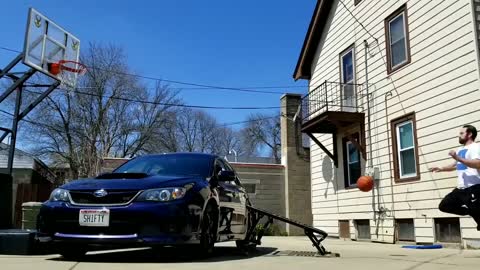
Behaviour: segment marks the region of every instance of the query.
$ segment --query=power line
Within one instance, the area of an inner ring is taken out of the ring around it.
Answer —
[[[71,90],[60,88],[56,88],[63,91],[76,93],[82,95],[97,97],[108,98],[118,100],[138,103],[147,104],[166,106],[173,107],[192,108],[199,109],[208,109],[231,110],[260,110],[275,109],[279,109],[283,107],[279,106],[255,107],[239,107],[217,106],[190,105],[184,104],[168,103],[137,99],[118,97],[103,95],[92,93],[76,90]],[[37,94],[41,94],[43,93],[25,89],[24,91]]]
[[[249,92],[253,93],[274,94],[284,94],[284,92],[273,91],[255,90],[256,89],[264,89],[287,88],[308,88],[308,86],[277,86],[241,87],[227,87],[196,83],[174,80],[164,79],[156,77],[142,75],[123,72],[116,71],[95,67],[91,67],[87,66],[88,69],[92,69],[97,70],[109,72],[116,74],[136,77],[159,82],[165,82],[169,83],[197,87],[193,89],[201,90],[202,89],[208,90],[209,89],[214,89],[232,91]],[[21,51],[16,50],[0,46],[0,49],[7,50],[7,51],[21,53]],[[177,89],[182,89],[181,87]]]
[[[283,115],[274,115],[276,116],[271,116],[262,118],[247,120],[235,122],[231,122],[227,123],[217,124],[216,127],[224,127],[231,126],[235,125],[248,123],[255,122],[272,119],[279,117],[283,117]],[[22,121],[28,122],[35,125],[41,125],[49,127],[52,127],[48,125],[49,124],[35,122],[27,119],[22,119]],[[14,114],[11,113],[4,110],[0,109],[0,112],[10,116],[10,117],[14,117]]]
[[[366,28],[356,17],[353,13],[346,5],[342,0],[339,0],[339,1],[350,14],[354,19],[367,33],[368,34],[376,41],[378,42],[378,39],[373,36],[370,32],[370,31],[366,29]]]
[[[21,53],[21,51],[16,50],[0,46],[0,49],[8,51],[17,53]]]

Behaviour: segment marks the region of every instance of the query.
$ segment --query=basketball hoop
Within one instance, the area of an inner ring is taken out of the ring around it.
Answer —
[[[70,60],[61,60],[55,63],[48,63],[48,70],[51,74],[55,76],[63,82],[69,81],[76,82],[78,75],[83,75],[87,72],[87,67],[83,64],[79,62]],[[74,87],[73,85],[64,85],[64,87],[70,89]]]
[[[54,75],[58,75],[65,71],[78,74],[81,75],[85,74],[87,69],[85,65],[79,62],[68,60],[61,60],[56,63],[49,63],[48,68],[50,73]]]

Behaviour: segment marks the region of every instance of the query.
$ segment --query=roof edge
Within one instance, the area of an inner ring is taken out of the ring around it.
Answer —
[[[326,20],[328,19],[328,15],[330,11],[333,1],[329,0],[318,0],[314,10],[304,41],[296,66],[293,76],[294,80],[304,79],[308,80],[311,79],[311,65],[318,45],[322,36]]]

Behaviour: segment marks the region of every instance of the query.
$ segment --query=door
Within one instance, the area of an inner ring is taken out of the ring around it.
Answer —
[[[340,87],[341,89],[342,111],[356,112],[356,105],[355,82],[354,49],[354,47],[352,46],[340,55],[341,78],[341,82]]]
[[[345,239],[350,239],[350,225],[348,220],[340,220],[339,223],[339,237]]]
[[[237,177],[231,181],[218,181],[218,188],[220,204],[220,227],[219,234],[224,234],[243,235],[246,230],[246,219],[247,215],[246,202],[246,194]],[[215,177],[218,177],[218,173],[221,171],[230,171],[234,172],[233,168],[227,163],[221,159],[217,159],[215,163]]]

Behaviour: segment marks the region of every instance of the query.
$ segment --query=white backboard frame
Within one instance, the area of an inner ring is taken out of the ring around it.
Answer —
[[[46,75],[55,79],[61,81],[61,86],[71,88],[75,87],[78,74],[66,71],[56,75],[49,72],[48,67],[48,63],[58,62],[60,60],[68,60],[78,62],[80,55],[80,40],[76,37],[36,10],[30,7],[28,15],[26,32],[24,41],[23,60],[24,64],[41,72]]]

